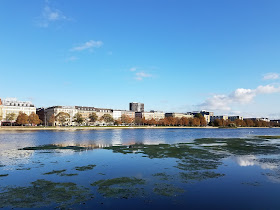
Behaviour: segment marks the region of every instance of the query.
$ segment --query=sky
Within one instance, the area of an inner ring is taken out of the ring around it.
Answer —
[[[122,0],[29,0],[25,1],[13,0],[1,0],[0,8],[0,98],[14,98],[31,101],[38,107],[45,107],[57,105],[75,105],[119,109],[128,109],[129,102],[141,102],[145,104],[145,110],[156,110],[168,112],[184,112],[202,110],[214,111],[215,115],[225,114],[249,117],[268,117],[272,119],[280,119],[280,0]]]

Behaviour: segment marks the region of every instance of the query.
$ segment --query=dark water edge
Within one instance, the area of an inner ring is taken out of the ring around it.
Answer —
[[[75,208],[118,209],[168,209],[172,208],[181,209],[279,209],[280,179],[280,129],[158,129],[83,131],[66,132],[62,131],[10,132],[0,133],[0,207],[7,208]]]

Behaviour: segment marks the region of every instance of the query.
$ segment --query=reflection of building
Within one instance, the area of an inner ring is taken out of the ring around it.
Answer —
[[[14,113],[14,118],[12,121],[14,122],[19,114],[21,112],[26,114],[29,115],[33,112],[36,113],[36,109],[34,105],[30,102],[26,101],[19,101],[15,98],[9,98],[2,100],[0,103],[0,116],[2,116],[2,121],[8,121],[7,118],[9,115],[10,114]]]
[[[130,111],[139,112],[144,112],[144,103],[141,103],[133,102],[129,104],[129,109]]]

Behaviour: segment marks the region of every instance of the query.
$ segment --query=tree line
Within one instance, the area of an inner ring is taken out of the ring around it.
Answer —
[[[17,120],[14,122],[18,125],[27,125],[35,126],[41,123],[42,122],[37,114],[33,112],[29,115],[25,114],[27,113],[19,112],[19,114],[16,119],[16,114],[14,113],[8,113],[6,116],[6,120],[9,121],[11,126],[13,125],[12,121]]]

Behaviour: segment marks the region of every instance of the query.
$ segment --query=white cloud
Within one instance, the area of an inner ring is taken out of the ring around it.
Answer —
[[[51,22],[53,22],[63,20],[68,20],[68,18],[59,10],[51,7],[47,5],[48,6],[45,6],[42,12],[40,17],[38,18],[37,19],[37,23],[39,27],[48,27]]]
[[[85,43],[75,47],[69,50],[72,51],[81,51],[89,49],[90,50],[94,48],[98,48],[102,46],[103,44],[103,42],[101,41],[97,41],[91,40]]]
[[[129,69],[132,73],[133,72],[137,70],[137,67],[133,67]]]
[[[78,57],[74,56],[72,56],[66,59],[67,62],[78,60]]]
[[[144,72],[138,72],[134,75],[136,75],[136,78],[135,79],[140,81],[144,79],[142,78],[148,78],[153,76],[150,74],[148,74]]]
[[[227,95],[222,95],[216,94],[211,97],[207,99],[203,103],[198,106],[203,109],[225,111],[230,111],[233,104],[246,104],[251,103],[256,96],[260,94],[265,94],[280,93],[280,87],[276,87],[272,85],[268,85],[264,86],[259,86],[255,89],[249,89],[239,88]]]
[[[275,80],[279,78],[280,76],[278,73],[268,73],[264,75],[263,78],[265,80]]]

